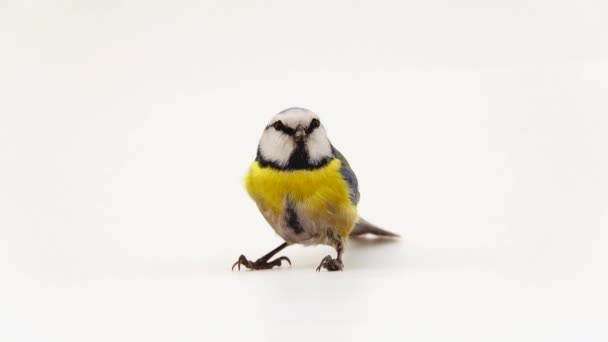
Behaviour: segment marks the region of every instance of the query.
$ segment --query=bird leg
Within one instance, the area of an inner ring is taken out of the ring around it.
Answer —
[[[343,246],[342,242],[338,242],[336,246],[337,256],[335,260],[329,255],[323,258],[321,262],[315,271],[319,271],[323,268],[329,271],[342,271],[343,269],[342,254],[343,250]]]
[[[270,261],[268,260],[280,251],[289,245],[287,241],[276,248],[260,258],[254,262],[249,260],[242,254],[237,261],[233,264],[232,269],[233,271],[235,266],[239,266],[238,267],[239,272],[242,265],[249,269],[255,270],[270,269],[276,266],[278,267],[281,266],[282,261],[287,261],[291,267],[291,262],[288,257],[282,256],[274,260]]]

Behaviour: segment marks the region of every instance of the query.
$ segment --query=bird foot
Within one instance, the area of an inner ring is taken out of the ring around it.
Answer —
[[[232,271],[237,265],[240,272],[241,265],[249,269],[253,270],[257,270],[270,269],[274,267],[281,267],[282,261],[286,261],[291,267],[291,262],[288,257],[282,256],[277,258],[271,261],[269,261],[263,258],[259,259],[254,262],[249,260],[242,254],[237,261],[232,265]]]
[[[341,259],[334,259],[329,255],[328,254],[325,258],[324,257],[316,270],[317,272],[321,270],[321,268],[323,268],[329,271],[342,271],[343,269],[343,263]]]

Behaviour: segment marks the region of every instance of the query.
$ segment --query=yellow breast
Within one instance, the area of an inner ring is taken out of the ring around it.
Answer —
[[[244,180],[247,191],[262,210],[268,210],[275,216],[281,215],[284,209],[286,197],[289,197],[291,201],[301,203],[312,220],[322,221],[342,236],[347,236],[352,229],[357,219],[356,207],[350,202],[348,186],[340,174],[341,161],[334,159],[325,166],[314,170],[303,170],[285,171],[268,168],[262,168],[256,161],[252,164]]]

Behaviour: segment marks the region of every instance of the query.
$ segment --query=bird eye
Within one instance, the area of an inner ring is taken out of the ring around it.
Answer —
[[[282,122],[282,121],[278,120],[280,121],[276,121],[273,125],[273,126],[276,130],[280,130],[284,128],[284,126]]]
[[[308,129],[311,131],[314,129],[318,128],[320,125],[320,121],[316,118],[311,121],[311,122]]]

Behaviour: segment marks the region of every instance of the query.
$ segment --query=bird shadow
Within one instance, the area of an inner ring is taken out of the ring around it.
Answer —
[[[384,245],[390,245],[398,243],[402,240],[400,237],[383,237],[362,236],[352,237],[348,240],[348,246],[357,249],[363,249],[372,247],[376,247]]]
[[[386,237],[370,236],[362,235],[364,236],[351,237],[347,242],[347,269],[359,270],[372,269],[381,269],[394,267],[397,264],[401,264],[405,261],[402,248],[398,247],[404,240],[399,237]]]

